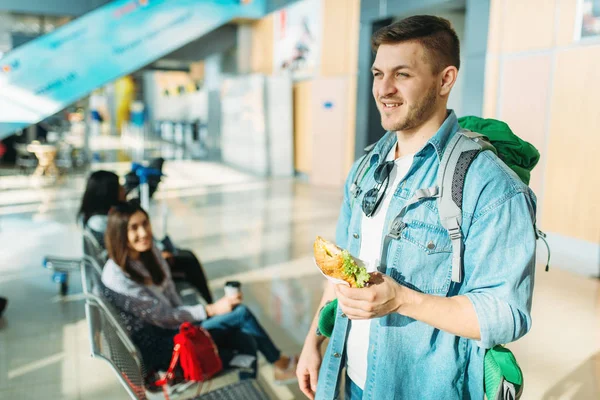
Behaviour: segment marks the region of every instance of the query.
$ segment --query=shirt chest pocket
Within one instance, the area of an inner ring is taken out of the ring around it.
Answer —
[[[424,293],[445,296],[448,292],[451,280],[452,247],[450,238],[447,232],[442,226],[424,223],[417,221],[407,221],[401,232],[400,238],[391,242],[388,257],[387,274],[403,285]]]

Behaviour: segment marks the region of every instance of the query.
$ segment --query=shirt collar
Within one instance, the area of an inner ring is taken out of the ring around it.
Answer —
[[[460,128],[457,118],[453,110],[448,110],[447,117],[436,133],[424,146],[417,154],[424,152],[427,147],[431,145],[436,151],[436,153],[441,161],[444,151],[449,140]]]
[[[395,132],[388,131],[377,144],[373,149],[372,154],[370,161],[370,166],[378,164],[381,157],[386,157],[387,155],[396,144],[397,142],[397,137]]]

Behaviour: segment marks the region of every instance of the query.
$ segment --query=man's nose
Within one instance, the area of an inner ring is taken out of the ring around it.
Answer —
[[[393,83],[393,79],[385,77],[378,83],[377,88],[377,92],[378,98],[384,98],[392,96],[396,94],[397,90]]]

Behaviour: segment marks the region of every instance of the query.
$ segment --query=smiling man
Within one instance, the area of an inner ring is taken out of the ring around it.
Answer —
[[[464,181],[462,196],[462,224],[460,228],[464,245],[460,278],[453,276],[453,243],[446,229],[442,226],[435,197],[412,202],[418,190],[436,186],[438,170],[447,145],[460,129],[454,111],[447,110],[447,102],[460,66],[459,41],[449,21],[433,16],[413,16],[384,28],[374,34],[371,43],[376,56],[373,66],[373,95],[381,115],[382,126],[388,131],[369,153],[355,163],[347,179],[336,235],[336,243],[367,263],[372,274],[370,287],[359,289],[328,285],[320,305],[337,297],[339,306],[331,339],[323,360],[319,351],[324,338],[316,334],[317,316],[307,337],[297,370],[301,390],[310,398],[333,399],[339,390],[342,370],[346,370],[345,399],[483,399],[483,363],[486,349],[516,340],[529,330],[535,256],[535,198],[529,188],[491,151],[481,152],[474,160]],[[402,228],[392,240],[384,240],[397,216],[402,216]]]

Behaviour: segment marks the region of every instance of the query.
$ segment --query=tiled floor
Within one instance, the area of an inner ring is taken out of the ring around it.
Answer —
[[[165,163],[166,178],[151,209],[155,231],[159,236],[164,232],[162,213],[168,211],[168,232],[178,246],[193,249],[200,257],[218,296],[226,279],[242,280],[245,300],[285,352],[295,352],[299,350],[318,302],[323,280],[311,262],[311,244],[316,234],[333,237],[340,199],[340,190],[319,188],[293,180],[260,180],[217,164],[183,161]],[[84,176],[77,176],[59,182],[56,187],[34,187],[13,178],[0,177],[0,295],[8,297],[11,303],[0,323],[0,399],[126,399],[126,394],[104,362],[89,357],[89,349],[79,277],[72,276],[69,296],[65,299],[57,297],[57,288],[41,265],[44,254],[73,257],[81,255],[81,239],[74,217],[84,182]],[[537,274],[533,313],[534,325],[530,334],[511,346],[524,370],[526,383],[523,399],[600,399],[600,281],[577,276],[555,268],[546,274],[540,265]],[[296,387],[292,385],[278,394],[283,398],[302,398]],[[123,172],[128,164],[112,164],[104,167]]]

